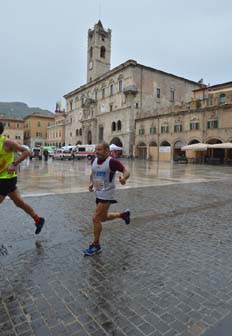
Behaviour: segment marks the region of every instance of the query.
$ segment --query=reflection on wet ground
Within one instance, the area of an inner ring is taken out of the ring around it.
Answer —
[[[21,165],[19,174],[19,187],[24,196],[64,193],[83,192],[87,191],[91,167],[90,162],[86,160],[64,161],[55,161],[50,159],[48,162],[40,161],[29,161]],[[123,159],[122,162],[130,169],[131,175],[125,188],[131,188],[151,186],[166,185],[180,183],[203,182],[221,180],[231,177],[232,171],[231,167],[227,166],[214,166],[186,164],[162,163],[138,160],[127,160]],[[124,188],[118,183],[118,188]]]

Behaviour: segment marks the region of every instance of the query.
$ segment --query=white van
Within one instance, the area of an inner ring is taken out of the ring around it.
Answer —
[[[95,149],[96,145],[77,145],[73,150],[72,154],[73,158],[77,159],[86,158],[89,160],[90,160],[95,157]]]
[[[30,159],[36,158],[40,160],[42,160],[42,148],[40,147],[33,147],[31,150],[30,155]]]

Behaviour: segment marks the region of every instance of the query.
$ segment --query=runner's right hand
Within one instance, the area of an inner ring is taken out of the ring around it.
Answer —
[[[7,171],[9,174],[13,174],[15,171],[16,170],[14,165],[12,164],[7,167]]]
[[[126,179],[124,177],[120,176],[119,177],[119,183],[120,181],[121,185],[125,185],[126,183]]]
[[[94,191],[93,184],[92,182],[89,186],[89,191],[92,192]]]

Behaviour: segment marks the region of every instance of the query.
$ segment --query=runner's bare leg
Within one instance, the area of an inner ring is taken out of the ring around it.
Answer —
[[[30,205],[25,202],[21,196],[18,190],[16,188],[16,190],[8,194],[8,195],[12,201],[13,201],[16,206],[21,208],[22,209],[34,219],[36,216],[36,214]]]

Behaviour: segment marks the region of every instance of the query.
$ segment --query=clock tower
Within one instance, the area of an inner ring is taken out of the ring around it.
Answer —
[[[87,83],[97,78],[110,70],[111,46],[111,31],[109,28],[106,32],[100,20],[95,25],[93,30],[89,29],[88,34],[88,45],[87,68]]]

